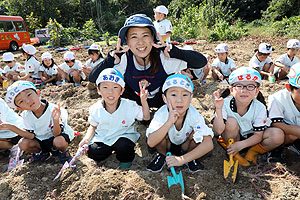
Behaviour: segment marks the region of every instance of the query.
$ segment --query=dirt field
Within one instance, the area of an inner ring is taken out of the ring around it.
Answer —
[[[146,127],[136,122],[137,130],[142,134],[136,146],[136,156],[132,168],[125,171],[117,170],[118,162],[114,155],[98,165],[86,156],[82,156],[76,163],[76,168],[68,169],[62,175],[59,180],[53,181],[53,179],[59,171],[62,165],[58,163],[58,158],[52,157],[44,163],[37,163],[31,164],[27,162],[30,155],[24,153],[25,164],[7,173],[8,158],[0,154],[0,199],[101,199],[105,200],[112,199],[180,199],[177,191],[169,191],[167,183],[167,176],[172,174],[166,168],[160,173],[153,173],[146,171],[146,166],[152,159],[154,155],[149,153],[145,142],[145,135]],[[284,160],[287,164],[267,165],[266,160],[266,155],[259,156],[258,164],[248,167],[239,167],[238,178],[235,184],[223,179],[223,160],[227,158],[224,151],[216,142],[216,136],[214,140],[215,149],[202,160],[206,170],[196,173],[190,173],[186,167],[182,169],[185,185],[185,191],[186,199],[292,199],[300,199],[300,170],[299,165],[300,157],[286,148],[284,152]],[[76,88],[70,84],[59,86],[49,86],[41,88],[42,97],[54,103],[60,102],[62,106],[68,110],[69,116],[69,124],[81,134],[74,139],[70,147],[73,156],[76,152],[79,142],[85,134],[88,127],[88,108],[99,99],[98,95],[88,91],[87,82]],[[285,46],[288,39],[282,38],[264,38],[251,36],[237,41],[227,42],[230,52],[230,57],[236,61],[237,66],[247,66],[248,62],[253,55],[254,51],[260,42],[268,42],[275,47],[275,52],[271,54],[271,58],[275,59],[281,54],[285,52]],[[205,85],[195,81],[195,91],[192,103],[204,117],[209,125],[213,115],[214,109],[212,93],[219,88],[224,89],[224,85],[213,81],[210,74]],[[265,97],[279,90],[284,88],[285,81],[273,84],[263,80],[261,91]],[[216,57],[213,50],[218,43],[200,42],[193,46],[195,50],[212,56],[212,60]],[[50,51],[54,57],[55,62],[59,64],[63,62],[63,52],[57,52],[39,47],[37,55],[38,60],[43,52]],[[75,52],[78,59],[84,63],[88,58],[87,50],[83,49]],[[21,53],[15,53],[17,61],[24,64]],[[105,54],[113,47],[104,47]],[[1,90],[2,99],[6,91]],[[1,63],[2,69],[5,64]]]

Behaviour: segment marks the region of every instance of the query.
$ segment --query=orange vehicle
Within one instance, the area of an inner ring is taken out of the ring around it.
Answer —
[[[28,30],[26,25],[25,22],[22,17],[16,16],[8,16],[0,15],[0,50],[5,50],[9,49],[11,51],[15,51],[21,46],[25,43],[28,44],[30,43],[30,38]]]

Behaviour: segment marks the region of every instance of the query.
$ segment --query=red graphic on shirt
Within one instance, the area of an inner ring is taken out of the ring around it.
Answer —
[[[31,66],[28,67],[31,68]]]
[[[187,132],[186,135],[187,137],[189,134],[189,132]]]
[[[266,120],[264,120],[264,125],[266,122]]]
[[[51,124],[50,123],[48,127],[51,128]]]
[[[123,119],[122,124],[125,124],[125,120],[124,121]]]

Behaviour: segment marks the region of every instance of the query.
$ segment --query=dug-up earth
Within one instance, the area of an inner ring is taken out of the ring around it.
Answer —
[[[85,155],[80,157],[75,163],[77,167],[66,170],[58,180],[52,181],[62,166],[56,157],[52,157],[44,163],[28,163],[29,154],[25,154],[21,157],[25,159],[24,164],[10,172],[7,172],[8,162],[8,157],[0,154],[0,199],[30,199],[34,200],[41,199],[101,199],[105,200],[112,199],[125,200],[129,199],[136,200],[180,199],[180,187],[173,187],[168,190],[167,177],[172,174],[165,168],[161,173],[153,173],[146,171],[146,167],[155,156],[149,152],[146,144],[145,133],[147,127],[136,121],[136,126],[141,135],[136,145],[136,155],[133,165],[130,170],[123,171],[118,169],[118,162],[114,155],[110,157],[103,163],[96,163]],[[195,173],[190,173],[186,167],[181,169],[184,178],[185,194],[185,199],[286,199],[300,199],[300,169],[299,165],[300,157],[286,147],[284,151],[284,164],[269,165],[266,161],[266,155],[261,155],[258,160],[258,165],[253,165],[249,167],[239,167],[237,180],[235,184],[228,180],[223,178],[223,162],[227,158],[225,152],[216,142],[216,137],[214,137],[214,150],[202,159],[205,170]],[[69,123],[75,131],[80,131],[80,135],[75,137],[70,146],[72,156],[76,153],[80,141],[86,133],[88,126],[88,108],[100,98],[96,93],[88,90],[88,83],[84,82],[81,87],[75,87],[71,84],[66,84],[62,86],[49,86],[41,88],[41,96],[51,102],[59,103],[69,111]],[[275,46],[275,51],[271,55],[271,59],[276,59],[279,55],[284,53],[287,38],[265,38],[252,36],[236,41],[227,42],[230,50],[230,57],[235,60],[238,67],[247,65],[254,52],[260,42],[267,42]],[[194,97],[192,101],[193,106],[202,114],[209,126],[213,117],[214,109],[212,94],[217,89],[223,90],[226,86],[212,80],[210,74],[205,85],[194,80],[195,88]],[[285,87],[286,82],[270,83],[264,80],[261,90],[266,99],[271,94]],[[216,57],[213,50],[219,42],[210,43],[203,41],[193,45],[194,49],[202,53],[211,55],[212,59]],[[56,52],[52,49],[45,49],[38,46],[38,52],[36,56],[39,60],[42,52],[49,51],[53,54],[55,62],[59,64],[63,62],[63,52]],[[83,49],[75,52],[78,59],[84,63],[88,58],[87,50]],[[16,52],[15,55],[18,62],[25,64],[20,52]],[[104,47],[105,54],[114,47]],[[5,96],[5,91],[1,90],[1,98]]]

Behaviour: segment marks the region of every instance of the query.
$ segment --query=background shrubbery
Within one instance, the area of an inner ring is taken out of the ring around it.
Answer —
[[[168,17],[172,22],[174,28],[173,33],[172,40],[182,41],[192,39],[205,39],[210,41],[219,40],[235,40],[249,34],[272,35],[277,35],[296,38],[300,36],[300,0],[267,0],[263,1],[259,0],[108,0],[104,1],[100,0],[35,0],[33,4],[31,0],[0,0],[0,14],[21,16],[26,19],[27,25],[32,37],[35,28],[49,27],[51,35],[51,43],[57,45],[63,45],[76,43],[76,41],[92,39],[96,41],[105,40],[108,44],[116,35],[128,16],[138,13],[144,13],[153,18],[153,9],[158,5],[168,5],[169,12]]]

